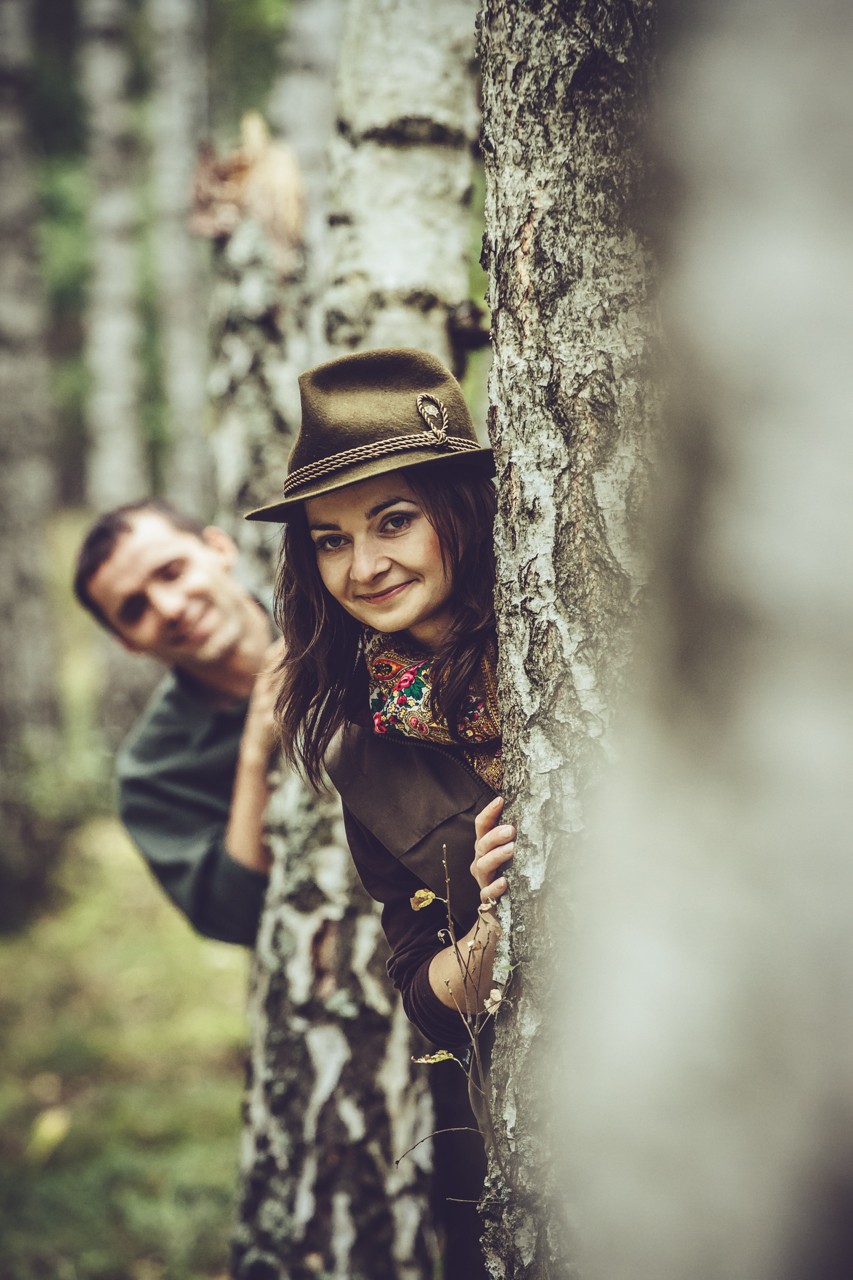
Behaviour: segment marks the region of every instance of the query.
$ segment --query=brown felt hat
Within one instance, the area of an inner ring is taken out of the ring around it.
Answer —
[[[438,465],[461,460],[476,460],[484,470],[493,470],[491,449],[480,446],[459,383],[437,358],[426,352],[410,349],[373,350],[342,357],[308,370],[299,377],[302,411],[301,428],[288,460],[282,499],[247,513],[246,520],[287,522],[302,501],[385,472],[418,465]]]

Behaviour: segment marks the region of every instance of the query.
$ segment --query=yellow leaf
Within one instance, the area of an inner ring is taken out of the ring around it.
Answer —
[[[71,1126],[71,1115],[69,1110],[62,1106],[53,1106],[41,1111],[33,1122],[27,1147],[27,1155],[31,1161],[40,1163],[46,1161],[65,1138]]]
[[[419,889],[410,899],[411,906],[414,911],[418,911],[428,906],[435,900],[437,895],[429,889]]]
[[[416,1064],[432,1064],[448,1060],[455,1060],[454,1055],[445,1048],[434,1053],[412,1058],[412,1062]]]

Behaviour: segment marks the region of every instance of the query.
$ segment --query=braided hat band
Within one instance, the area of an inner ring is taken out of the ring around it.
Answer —
[[[358,447],[305,466],[287,476],[283,488],[283,496],[288,497],[314,479],[337,472],[360,462],[410,450],[436,446],[436,440],[432,434],[424,432],[416,435],[401,436]],[[443,443],[445,448],[451,452],[460,453],[480,450],[478,444],[460,437],[448,436]]]
[[[298,511],[305,500],[386,472],[428,464],[437,465],[463,459],[493,470],[491,450],[480,445],[459,383],[437,358],[430,354],[408,348],[362,352],[334,360],[307,371],[299,379],[303,423],[290,455],[281,498],[247,514],[246,519],[285,523]]]

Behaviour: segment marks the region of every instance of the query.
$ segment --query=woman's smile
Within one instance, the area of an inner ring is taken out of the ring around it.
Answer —
[[[412,579],[383,589],[374,593],[362,593],[360,598],[374,604],[384,603],[392,599],[396,599],[403,590],[412,584]]]

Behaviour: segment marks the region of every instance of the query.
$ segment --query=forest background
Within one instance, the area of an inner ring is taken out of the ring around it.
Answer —
[[[609,746],[612,616],[593,607],[622,573],[632,406],[625,417],[625,262],[611,228],[627,189],[607,124],[653,5],[486,5],[496,51],[510,10],[531,22],[513,80],[500,49],[483,92],[509,91],[491,126],[502,148],[491,172],[497,412],[493,437],[502,467],[503,654],[512,666],[503,692],[525,821],[513,871],[513,935],[522,942],[540,883],[562,883],[570,901],[559,919],[582,921],[580,963],[551,948],[559,933],[533,927],[519,987],[532,1014],[516,1028],[550,1026],[555,973],[582,973],[580,1012],[573,1013],[567,1177],[585,1194],[585,1244],[603,1275],[700,1275],[710,1256],[727,1275],[850,1275],[850,815],[849,546],[850,153],[853,15],[836,3],[666,4],[667,181],[670,325],[681,400],[665,441],[664,483],[655,490],[653,638],[632,681],[642,706],[622,767],[609,770],[602,811],[587,813],[584,759]],[[145,487],[200,478],[203,466],[176,468],[166,427],[172,344],[161,341],[163,186],[153,181],[155,144],[176,131],[152,128],[156,54],[175,43],[150,40],[151,25],[177,10],[168,0],[36,4],[33,54],[15,36],[24,0],[1,0],[3,295],[3,397],[0,409],[2,819],[5,926],[30,914],[47,882],[35,923],[2,942],[3,1265],[9,1277],[210,1277],[221,1273],[235,1172],[243,962],[195,941],[153,894],[106,814],[108,742],[130,707],[94,716],[95,692],[125,690],[83,619],[68,603],[67,576],[83,503],[102,505],[93,456],[138,414],[132,446]],[[234,146],[240,113],[272,90],[285,12],[276,3],[209,4],[187,73],[206,69],[207,131],[218,146]],[[127,338],[115,302],[123,289],[141,357],[135,376],[116,380],[127,412],[104,414],[112,430],[97,434],[93,352],[82,358],[97,299],[111,298],[106,339]],[[126,196],[100,206],[84,160],[84,98],[118,80],[94,75],[90,53],[125,56],[121,96],[87,121],[93,163],[111,149]],[[533,1097],[522,1045],[498,1055],[508,1075],[498,1118],[508,1132]],[[97,213],[122,251],[105,267],[89,229]],[[528,1231],[497,1208],[492,1222],[511,1221],[515,1252],[527,1252]],[[644,379],[636,383],[637,421],[650,415]],[[26,145],[14,111],[28,102]]]
[[[32,337],[48,363],[34,366],[45,403],[36,431],[19,401],[4,406],[5,461],[14,476],[16,463],[50,472],[41,489],[52,496],[39,536],[46,548],[41,592],[53,649],[54,690],[46,690],[49,751],[34,751],[34,759],[10,761],[8,739],[16,714],[4,708],[6,784],[4,812],[24,799],[30,812],[25,866],[7,840],[3,858],[3,936],[0,940],[0,1171],[0,1255],[6,1280],[45,1276],[62,1280],[194,1278],[224,1275],[233,1216],[245,1051],[246,953],[195,937],[154,885],[112,814],[111,755],[158,673],[111,667],[114,657],[70,595],[70,578],[76,545],[98,506],[164,490],[206,520],[217,505],[211,484],[179,494],[165,480],[179,425],[169,416],[156,240],[164,221],[156,198],[155,8],[141,0],[89,5],[72,0],[35,0],[28,5],[4,1],[3,30],[7,38],[24,13],[29,23],[29,49],[12,64],[18,41],[6,42],[2,84],[7,114],[25,105],[26,161],[35,189],[35,223],[12,228],[19,252],[37,261],[33,290],[41,323]],[[288,15],[287,0],[213,0],[195,9],[195,44],[185,45],[187,87],[198,87],[199,137],[220,153],[238,146],[241,119],[248,110],[265,112],[279,75]],[[98,253],[93,145],[107,132],[122,168],[108,177],[131,233],[129,285],[111,324],[135,330],[135,364],[114,418],[114,447],[124,448],[131,475],[93,482],[92,391],[98,372],[85,345],[94,290],[105,288]],[[197,335],[205,351],[211,277],[209,240],[196,239]],[[118,80],[101,77],[101,107],[93,96],[92,43],[118,61]],[[4,600],[5,651],[12,652],[12,601]],[[6,490],[3,520],[6,534],[19,523]],[[129,697],[107,695],[130,681]],[[201,437],[201,419],[184,424]]]

